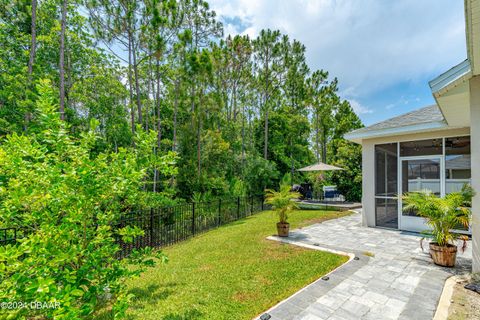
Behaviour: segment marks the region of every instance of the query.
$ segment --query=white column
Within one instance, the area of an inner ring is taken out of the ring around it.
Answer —
[[[375,166],[374,161],[375,157],[374,150],[374,144],[368,141],[363,140],[362,143],[362,226],[375,226],[375,191],[374,187],[375,185],[374,174]]]
[[[473,198],[472,207],[472,237],[473,263],[472,267],[474,272],[480,272],[480,164],[480,86],[480,76],[475,76],[470,81],[470,114],[471,136],[471,162],[472,186],[476,192],[477,195]]]

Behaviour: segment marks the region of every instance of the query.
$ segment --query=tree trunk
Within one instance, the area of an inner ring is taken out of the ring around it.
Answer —
[[[237,114],[237,104],[236,89],[236,85],[234,85],[233,90],[233,121],[236,122]]]
[[[37,0],[32,0],[31,7],[31,42],[29,55],[28,70],[27,88],[30,89],[32,85],[32,81],[33,67],[36,49],[36,16]],[[24,116],[24,129],[26,132],[31,116],[29,110],[27,109]]]
[[[269,112],[268,108],[266,108],[265,113],[264,133],[264,159],[267,160],[268,156],[268,127],[269,123],[268,122]]]
[[[32,0],[31,7],[32,5],[31,12],[31,41],[29,58],[28,67],[28,81],[30,85],[32,79],[33,67],[36,49],[36,14],[37,0]]]
[[[229,123],[231,118],[231,114],[229,101],[229,97],[227,91],[228,90],[224,90],[223,98],[225,106],[226,114],[227,123]]]
[[[157,116],[157,108],[159,101],[159,95],[160,89],[159,85],[155,90],[155,79],[153,75],[152,60],[153,59],[149,58],[149,73],[148,86],[149,86],[148,90],[149,94],[151,92],[154,99],[154,105],[152,118],[153,124],[153,128],[155,128],[157,119],[156,114]],[[152,191],[157,193],[157,189],[158,171],[155,164],[154,171],[153,184]],[[146,105],[145,127],[147,132],[149,131],[149,111]],[[157,145],[153,149],[155,157],[159,152],[158,144],[157,140]],[[157,58],[156,69],[156,78],[158,78],[159,71],[158,70],[158,60]],[[151,52],[149,54],[151,57]]]
[[[200,87],[198,91],[199,93],[199,104],[197,107],[198,126],[197,127],[197,152],[198,172],[198,178],[200,182],[201,172],[201,129],[202,125],[201,110],[202,100],[203,94],[204,92],[202,87]]]
[[[323,163],[327,163],[327,142],[325,128],[323,128],[322,132],[323,138],[322,149],[322,161]]]
[[[198,117],[197,136],[197,153],[198,171],[198,178],[200,181],[201,171],[201,143],[200,139],[201,135],[200,136],[201,130],[201,118],[199,112],[198,113]]]
[[[264,103],[265,113],[264,134],[264,159],[267,160],[268,158],[268,119],[269,115],[268,104],[269,96],[268,92],[269,84],[269,52],[268,47],[266,52],[265,59],[265,66],[266,70],[265,75],[265,93],[264,91],[265,96]]]
[[[137,103],[138,119],[138,121],[141,125],[143,121],[142,118],[142,111],[140,95],[139,78],[138,73],[138,69],[136,55],[136,50],[135,45],[132,38],[132,47],[133,65],[135,80],[136,99]]]
[[[204,94],[204,89],[200,86],[198,91],[199,97],[199,103],[196,108],[197,110],[198,123],[197,130],[197,152],[198,172],[198,178],[200,182],[201,172],[201,137],[202,119],[201,110],[203,94]]]
[[[130,107],[131,123],[132,133],[135,133],[135,117],[134,110],[133,105],[134,107],[133,98],[133,90],[132,63],[132,46],[131,35],[129,32],[129,37],[128,42],[129,40],[128,49],[128,73],[129,85],[130,103]]]
[[[61,15],[61,21],[60,44],[60,59],[59,64],[60,98],[60,116],[61,120],[65,120],[65,67],[64,63],[65,47],[65,35],[66,27],[67,5],[67,0],[63,0],[62,4]]]
[[[148,82],[147,94],[149,98],[151,92],[154,101],[154,105],[155,107],[157,101],[156,98],[157,97],[155,88],[155,84],[153,74],[151,57],[147,60],[149,61],[148,68],[148,77],[147,84]],[[148,133],[149,129],[149,104],[145,104],[145,129]],[[154,106],[153,121],[154,125],[153,126],[155,129],[155,116],[156,112]],[[151,52],[149,52],[150,57],[151,56]]]
[[[243,175],[243,170],[245,163],[245,107],[243,104],[242,109],[242,125],[241,134],[242,154],[242,173]]]
[[[156,94],[156,102],[157,130],[157,145],[159,152],[160,150],[162,134],[161,109],[160,98],[160,63],[157,59],[156,72],[157,89]]]
[[[249,136],[249,149],[252,150],[254,149],[254,143],[255,145],[254,136],[252,121],[252,117],[253,109],[252,107],[251,112],[248,113],[248,118]]]
[[[195,91],[196,93],[195,87],[195,83],[192,84],[191,93],[191,105],[192,123],[192,127],[194,124],[194,120],[195,122],[194,116],[193,116],[195,112]],[[194,80],[193,81],[194,83]]]
[[[177,78],[175,83],[174,102],[174,110],[173,129],[173,143],[172,147],[173,151],[176,151],[177,141],[177,122],[178,102],[178,95],[179,85],[179,81]]]
[[[72,85],[72,62],[71,51],[67,50],[66,49],[65,60],[65,102],[66,100],[71,107],[74,102],[75,101],[71,100],[70,101],[69,93],[71,89]]]
[[[320,153],[319,136],[319,113],[317,109],[316,112],[316,118],[315,129],[315,133],[316,153],[317,163],[320,162]]]

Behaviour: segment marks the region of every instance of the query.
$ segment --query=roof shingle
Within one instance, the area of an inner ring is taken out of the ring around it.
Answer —
[[[437,105],[430,105],[417,110],[412,111],[405,114],[394,117],[367,127],[361,128],[351,132],[348,134],[353,134],[364,133],[372,131],[395,128],[428,123],[437,122],[445,122],[443,115]]]

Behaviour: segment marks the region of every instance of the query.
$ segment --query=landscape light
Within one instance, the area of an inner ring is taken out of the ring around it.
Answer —
[[[269,320],[271,317],[272,316],[267,313],[264,313],[264,314],[260,316],[260,320]]]

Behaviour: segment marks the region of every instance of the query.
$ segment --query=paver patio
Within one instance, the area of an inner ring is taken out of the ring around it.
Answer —
[[[442,292],[445,280],[451,275],[468,272],[471,267],[471,246],[470,242],[466,252],[457,254],[457,268],[443,268],[433,264],[427,251],[428,246],[425,241],[425,253],[419,246],[420,235],[385,229],[361,227],[361,215],[359,211],[352,215],[292,231],[288,239],[269,237],[271,239],[309,247],[341,251],[357,257],[330,274],[328,280],[318,280],[267,311],[271,320],[290,319],[306,319],[310,320],[327,319],[331,320],[384,319],[432,319]]]

